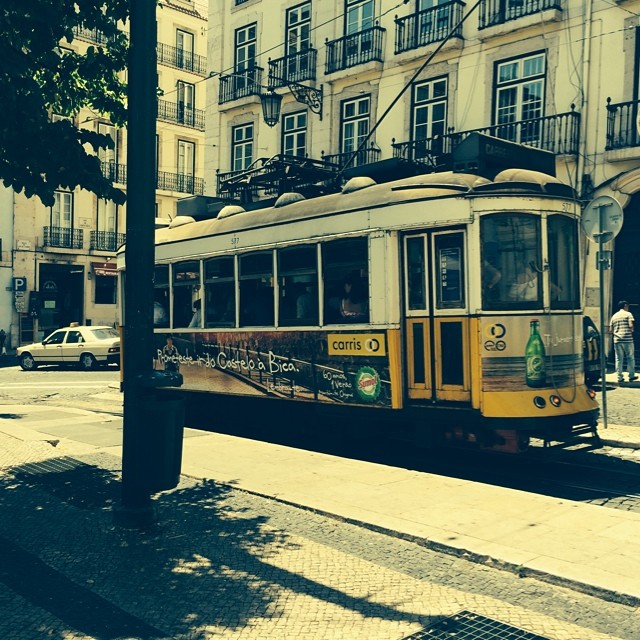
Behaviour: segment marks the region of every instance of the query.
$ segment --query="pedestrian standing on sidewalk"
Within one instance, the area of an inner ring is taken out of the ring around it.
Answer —
[[[7,352],[5,344],[6,340],[6,333],[4,329],[0,329],[0,355],[5,356],[3,355],[7,355]]]
[[[626,357],[628,372],[629,383],[638,377],[635,373],[634,343],[633,339],[634,323],[634,317],[629,311],[629,305],[627,301],[623,300],[618,303],[618,311],[611,317],[609,331],[612,335],[615,354],[615,364],[618,382],[622,384],[623,380],[624,361]]]

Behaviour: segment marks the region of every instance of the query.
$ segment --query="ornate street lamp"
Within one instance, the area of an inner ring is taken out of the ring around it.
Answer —
[[[266,93],[262,93],[260,96],[262,107],[264,120],[269,127],[273,127],[279,122],[281,107],[283,96],[276,93],[271,89]]]

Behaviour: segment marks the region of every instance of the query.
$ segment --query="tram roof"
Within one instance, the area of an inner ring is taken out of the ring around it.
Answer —
[[[329,215],[341,214],[414,201],[421,201],[434,199],[524,195],[535,195],[546,197],[575,198],[575,193],[572,188],[554,177],[537,171],[522,169],[509,169],[501,172],[492,181],[474,174],[452,172],[430,173],[378,184],[369,178],[353,178],[346,183],[342,192],[306,199],[298,194],[285,194],[278,200],[289,199],[291,203],[279,204],[261,209],[245,211],[240,207],[232,207],[227,212],[223,209],[217,218],[196,222],[189,218],[176,218],[170,226],[156,230],[156,244],[251,229],[258,226],[275,225]]]

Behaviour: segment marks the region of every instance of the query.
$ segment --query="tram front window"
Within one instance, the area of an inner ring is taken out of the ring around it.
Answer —
[[[580,305],[578,290],[579,285],[578,254],[578,240],[577,221],[566,216],[557,214],[548,217],[548,227],[549,273],[551,285],[551,309],[577,309]]]
[[[496,214],[484,216],[481,222],[481,258],[483,267],[482,274],[482,307],[489,310],[528,309],[536,309],[542,306],[542,277],[543,272],[541,256],[540,218],[525,214]]]

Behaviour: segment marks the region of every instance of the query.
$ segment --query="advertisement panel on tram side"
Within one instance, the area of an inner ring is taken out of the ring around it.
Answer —
[[[332,331],[222,332],[161,333],[155,334],[156,344],[153,364],[157,370],[179,371],[183,378],[182,389],[235,395],[260,395],[325,402],[384,407],[393,407],[393,391],[387,332],[346,333]]]
[[[582,331],[580,318],[572,316],[541,316],[486,318],[481,323],[482,345],[481,343],[483,391],[500,391],[565,387],[572,386],[576,383],[581,372],[582,350]]]
[[[584,384],[582,357],[582,320],[579,316],[563,315],[545,316],[545,315],[526,317],[518,316],[482,319],[480,327],[482,390],[484,394],[483,412],[485,416],[507,416],[530,415],[533,407],[544,415],[595,409],[598,404],[585,393],[575,393],[577,387]]]

